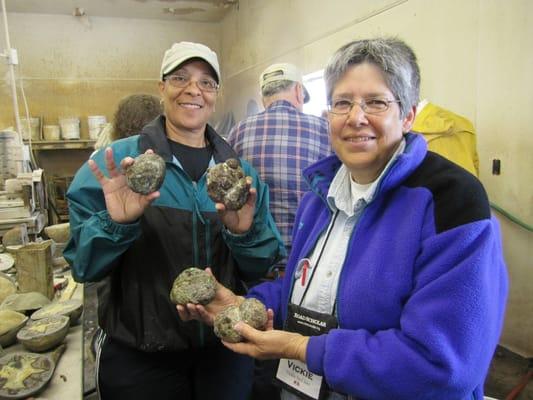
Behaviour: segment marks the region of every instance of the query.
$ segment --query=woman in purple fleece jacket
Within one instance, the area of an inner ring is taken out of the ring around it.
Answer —
[[[276,379],[283,386],[283,399],[482,399],[484,381],[502,326],[508,286],[497,221],[491,217],[487,196],[481,184],[473,175],[427,149],[424,138],[409,132],[415,116],[419,93],[420,76],[415,54],[403,41],[393,38],[352,41],[337,51],[325,71],[332,145],[336,154],[312,165],[304,173],[312,189],[301,202],[293,230],[293,246],[284,278],[254,287],[247,296],[259,298],[269,309],[270,318],[265,331],[256,330],[241,322],[235,326],[245,340],[240,343],[224,343],[229,349],[261,359],[280,358]],[[220,285],[215,300],[207,306],[177,307],[181,319],[202,319],[209,324],[226,304],[241,303],[242,299]]]

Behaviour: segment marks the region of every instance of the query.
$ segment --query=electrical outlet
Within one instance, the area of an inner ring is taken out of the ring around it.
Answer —
[[[493,159],[492,162],[492,174],[495,175],[500,175],[501,171],[501,161],[498,159]]]

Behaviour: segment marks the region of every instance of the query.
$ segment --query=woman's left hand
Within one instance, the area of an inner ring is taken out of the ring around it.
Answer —
[[[295,333],[271,329],[266,331],[257,330],[243,322],[240,322],[234,327],[243,337],[245,341],[237,343],[222,342],[226,347],[235,352],[253,357],[259,359],[277,359],[281,358],[294,359],[306,362],[306,351],[309,337]]]
[[[246,176],[247,182],[250,186],[248,200],[241,209],[236,211],[226,210],[224,204],[220,203],[216,203],[216,207],[221,221],[232,234],[244,234],[251,228],[253,221],[255,210],[255,205],[257,196],[257,192],[255,188],[251,187],[252,182],[252,178]]]

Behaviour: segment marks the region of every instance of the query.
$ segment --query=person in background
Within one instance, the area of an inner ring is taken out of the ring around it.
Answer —
[[[67,193],[70,215],[71,238],[64,252],[77,282],[99,281],[109,276],[109,290],[104,298],[100,298],[99,323],[104,333],[98,343],[97,384],[100,396],[103,400],[142,399],[174,400],[247,399],[251,388],[253,360],[247,356],[238,355],[223,347],[212,331],[199,322],[182,322],[169,298],[172,283],[179,273],[191,266],[210,266],[217,279],[238,293],[244,294],[243,280],[258,280],[284,253],[284,248],[268,207],[268,189],[251,166],[244,160],[240,161],[251,187],[247,203],[238,211],[229,211],[209,198],[206,187],[206,171],[209,166],[237,156],[230,146],[206,123],[214,111],[221,78],[217,54],[199,43],[179,42],[165,52],[160,73],[159,91],[163,101],[164,113],[144,127],[140,134],[115,141],[104,151],[100,151],[78,171]],[[166,173],[162,188],[148,195],[135,194],[127,185],[123,170],[131,166],[138,155],[152,151],[161,156],[166,162]]]
[[[327,123],[325,119],[303,113],[303,106],[309,99],[309,95],[302,81],[302,75],[295,65],[279,62],[268,67],[260,75],[260,86],[264,111],[256,115],[250,116],[233,127],[228,137],[228,142],[240,156],[249,161],[258,172],[262,180],[268,184],[270,193],[270,209],[289,254],[291,246],[291,235],[297,207],[308,187],[302,176],[303,170],[316,161],[331,154]],[[253,387],[253,400],[274,400],[279,397],[279,389],[271,383],[277,366],[277,361],[257,361]],[[285,269],[286,259],[275,265],[274,277]]]
[[[303,106],[309,99],[309,95],[302,81],[302,75],[296,66],[288,63],[276,63],[267,68],[260,74],[260,86],[264,111],[256,115],[250,116],[234,126],[228,137],[228,142],[240,156],[249,161],[258,172],[262,180],[268,184],[270,192],[270,209],[288,252],[291,247],[291,235],[297,207],[308,187],[302,176],[303,170],[316,161],[331,154],[327,121],[322,118],[303,113]],[[286,260],[282,260],[276,267],[282,272],[284,268]]]
[[[163,113],[163,107],[159,98],[149,94],[133,94],[122,99],[119,103],[114,115],[113,123],[108,123],[99,134],[94,147],[97,150],[107,147],[113,141],[140,133],[144,126]]]
[[[334,54],[325,71],[332,146],[336,154],[312,165],[303,173],[313,189],[303,197],[298,210],[293,233],[293,245],[284,278],[256,286],[247,294],[262,301],[270,310],[266,331],[256,330],[240,321],[235,327],[245,339],[242,343],[223,343],[230,349],[259,359],[280,358],[277,378],[284,387],[282,399],[320,398],[325,399],[474,399],[483,400],[483,385],[503,324],[508,284],[498,223],[491,215],[486,192],[476,177],[441,156],[428,151],[424,137],[410,132],[419,95],[420,75],[414,51],[398,38],[376,38],[347,43]],[[177,308],[182,319],[199,319],[209,322],[225,304],[240,303],[243,298],[220,285],[215,300],[205,307],[192,305]]]

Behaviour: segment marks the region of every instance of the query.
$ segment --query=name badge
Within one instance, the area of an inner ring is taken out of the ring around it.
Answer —
[[[299,395],[304,394],[310,399],[314,399],[318,400],[320,395],[323,377],[310,372],[305,364],[297,360],[284,359],[280,359],[279,366],[277,371],[276,378],[297,391]]]
[[[292,392],[305,399],[315,400],[324,398],[327,391],[327,386],[323,380],[322,376],[313,373],[308,369],[306,364],[296,360],[280,359],[275,381],[283,387]],[[296,332],[308,336],[314,336],[323,334],[338,326],[336,318],[332,315],[316,312],[291,303],[289,303],[288,310],[288,314],[284,329],[290,332]]]

